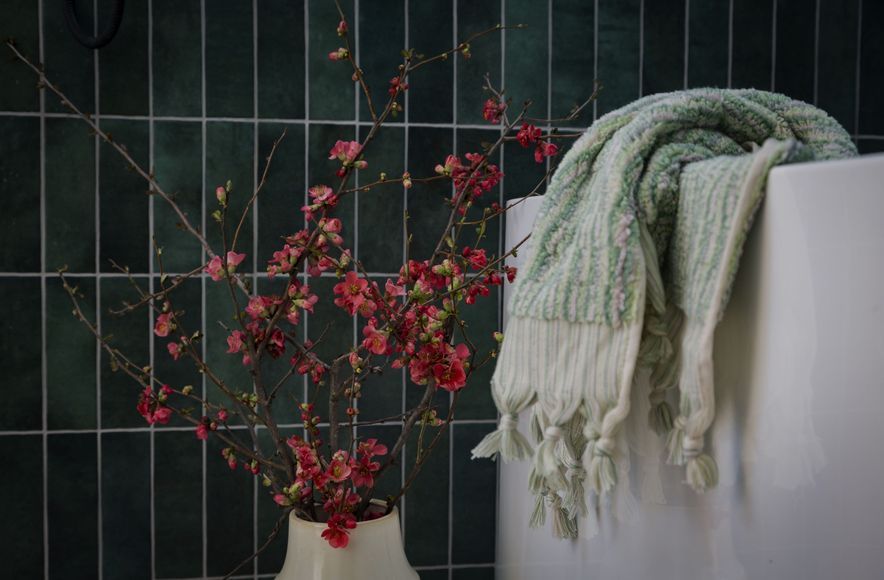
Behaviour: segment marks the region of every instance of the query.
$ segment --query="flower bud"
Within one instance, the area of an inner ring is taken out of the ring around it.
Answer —
[[[217,200],[222,206],[226,206],[227,202],[227,191],[223,186],[218,186],[215,191]]]

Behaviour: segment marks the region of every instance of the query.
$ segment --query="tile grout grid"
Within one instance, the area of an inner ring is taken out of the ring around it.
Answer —
[[[74,429],[50,428],[47,320],[48,280],[57,274],[47,271],[47,243],[48,239],[46,141],[48,119],[75,119],[73,114],[47,111],[46,96],[41,90],[36,111],[0,110],[0,118],[36,118],[39,123],[39,207],[40,271],[0,272],[0,279],[22,278],[39,280],[41,310],[40,429],[9,429],[0,431],[0,438],[40,436],[42,448],[43,573],[47,577],[58,570],[50,569],[50,476],[49,445],[51,436],[81,434],[95,436],[96,469],[98,578],[103,578],[105,551],[103,459],[105,436],[124,433],[146,433],[149,439],[150,475],[150,578],[157,579],[156,432],[188,432],[190,427],[104,427],[102,415],[102,352],[95,351],[95,428]],[[252,182],[256,187],[260,174],[261,128],[273,124],[304,127],[304,200],[310,183],[309,155],[311,127],[330,126],[351,127],[358,133],[372,124],[362,119],[360,90],[354,90],[354,120],[314,118],[310,103],[310,5],[304,1],[304,117],[262,117],[259,102],[259,0],[252,0],[252,116],[208,116],[206,72],[207,2],[200,0],[200,93],[199,116],[155,115],[154,0],[147,0],[147,115],[101,114],[101,64],[98,52],[91,61],[94,116],[96,123],[119,121],[146,122],[148,130],[148,162],[151,170],[156,162],[156,123],[199,123],[200,137],[202,231],[206,232],[208,129],[213,123],[250,124],[253,139]],[[457,570],[492,568],[494,563],[454,563],[455,433],[460,425],[492,426],[497,420],[490,419],[460,419],[450,426],[448,445],[448,514],[445,564],[415,567],[419,570],[447,572],[448,580],[455,580]],[[404,131],[404,168],[408,169],[412,129],[450,129],[455,152],[458,148],[458,132],[465,129],[497,134],[501,128],[489,125],[459,122],[458,57],[452,62],[452,122],[419,122],[410,117],[410,93],[404,93],[404,118],[386,124]],[[91,143],[94,157],[94,272],[69,272],[68,277],[95,280],[96,323],[102,329],[102,282],[123,278],[123,274],[101,271],[101,181],[102,147],[96,135]],[[857,0],[855,72],[852,137],[857,141],[884,142],[884,134],[861,132],[860,118],[861,76],[863,53],[863,0]],[[201,471],[201,568],[204,579],[209,577],[207,443],[200,443]],[[813,20],[813,103],[820,100],[822,0],[815,0]],[[547,0],[546,89],[548,115],[552,108],[554,0]],[[683,51],[682,85],[688,87],[692,37],[689,30],[694,8],[689,0],[683,0],[684,30],[679,46]],[[645,0],[638,0],[638,93],[644,93],[646,56]],[[727,86],[734,85],[735,1],[729,0],[727,7]],[[611,3],[593,0],[592,66],[595,77],[599,74],[600,13],[612,9]],[[777,87],[777,40],[778,0],[771,0],[770,89]],[[252,216],[252,278],[261,276],[258,259],[259,202]],[[257,482],[253,482],[251,546],[255,549],[261,541]],[[41,63],[46,57],[44,31],[46,24],[43,2],[37,2],[37,49]],[[207,275],[200,275],[201,331],[207,332]],[[411,44],[410,15],[414,2],[403,0],[404,46]],[[152,313],[148,315],[148,359],[152,369],[156,359]],[[506,30],[500,34],[500,79],[503,87],[506,79]],[[147,277],[150,291],[155,287],[154,253],[149,246],[147,271],[135,275]],[[456,43],[461,17],[458,0],[451,0],[453,39]],[[352,216],[354,220],[354,251],[359,255],[359,201],[356,195]],[[354,32],[356,45],[361,47],[360,0],[354,0]],[[251,563],[250,571],[235,578],[263,578],[260,557]],[[156,232],[154,199],[148,198],[148,231],[151,238]],[[505,24],[508,9],[519,3],[499,0],[500,21]],[[97,34],[99,24],[98,1],[92,0],[92,29]],[[407,380],[404,370],[401,375],[402,410],[406,407]],[[406,536],[407,503],[403,498],[401,509],[402,530]],[[497,294],[497,321],[502,319],[503,293]],[[408,211],[409,192],[402,188],[403,211]],[[403,224],[403,256],[408,252],[407,229]],[[503,248],[504,230],[500,228],[497,241],[498,251]],[[392,277],[398,273],[371,272],[371,277]],[[203,376],[200,387],[205,398],[209,386]],[[504,181],[498,193],[500,202],[506,199]],[[305,316],[303,333],[307,336],[310,316]],[[280,428],[301,429],[301,424],[285,424]],[[500,151],[500,167],[505,168],[505,151]],[[599,116],[598,103],[593,103],[593,119]],[[303,378],[303,392],[307,399],[308,381]],[[383,422],[381,427],[396,427],[397,422]],[[353,340],[358,341],[357,327],[354,321]],[[400,478],[407,475],[403,461]],[[206,357],[206,342],[201,346]]]

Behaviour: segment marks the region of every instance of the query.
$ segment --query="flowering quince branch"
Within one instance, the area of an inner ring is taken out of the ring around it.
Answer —
[[[358,522],[379,515],[368,509],[381,474],[400,461],[408,437],[419,428],[414,462],[402,486],[387,501],[388,513],[408,490],[454,418],[461,390],[466,387],[473,372],[495,357],[502,334],[494,333],[494,346],[487,348],[471,334],[462,311],[517,274],[503,260],[515,254],[527,238],[499,256],[486,252],[487,225],[517,204],[481,206],[481,197],[497,188],[504,174],[490,160],[505,142],[516,142],[532,150],[536,163],[559,154],[554,140],[578,137],[539,129],[553,121],[528,118],[529,100],[513,115],[508,97],[487,79],[485,89],[491,93],[482,110],[486,121],[501,127],[497,140],[478,151],[446,156],[427,177],[412,177],[408,167],[390,179],[384,171],[376,181],[349,187],[354,172],[368,170],[365,153],[388,118],[403,110],[400,98],[409,88],[409,74],[425,66],[457,55],[469,59],[474,40],[507,27],[498,25],[474,34],[447,50],[429,58],[406,49],[387,88],[387,101],[379,108],[350,44],[346,15],[335,0],[340,18],[337,31],[344,45],[328,54],[331,61],[347,61],[365,97],[373,121],[362,141],[338,141],[330,146],[328,157],[338,183],[320,183],[309,188],[302,229],[286,236],[267,264],[267,278],[280,282],[278,293],[259,293],[237,269],[248,257],[237,251],[244,224],[266,182],[272,162],[285,133],[272,146],[260,178],[239,215],[232,218],[233,185],[229,182],[216,188],[217,210],[211,214],[220,229],[220,248],[217,252],[154,178],[80,110],[9,42],[14,54],[38,74],[40,86],[51,91],[121,155],[175,211],[185,230],[199,241],[207,257],[206,265],[170,280],[164,269],[161,246],[153,242],[160,273],[160,291],[147,293],[122,266],[139,298],[115,311],[122,316],[145,306],[155,313],[154,335],[168,339],[167,350],[172,359],[188,359],[229,401],[226,406],[195,396],[190,386],[177,389],[160,382],[149,367],[139,367],[113,346],[81,312],[76,293],[60,275],[75,307],[74,312],[110,356],[112,367],[121,369],[141,386],[137,409],[149,424],[164,423],[177,413],[193,426],[198,439],[217,437],[225,446],[221,456],[233,470],[240,466],[262,481],[285,512],[270,537],[275,536],[290,510],[300,518],[327,523],[322,535],[335,548],[344,548]],[[403,215],[407,254],[398,274],[379,285],[351,253],[335,210],[342,197],[392,183],[407,189],[437,181],[451,181],[447,221],[432,252],[422,260],[411,257],[408,215]],[[235,323],[225,327],[228,354],[237,357],[248,371],[248,386],[244,390],[229,383],[203,359],[201,332],[186,332],[187,313],[174,307],[173,296],[185,280],[200,273],[228,287]],[[359,421],[359,404],[365,383],[386,368],[407,370],[411,382],[424,388],[419,404],[398,415],[380,420]],[[314,342],[297,339],[301,320],[322,298],[361,322],[361,339],[351,350],[324,360],[316,352],[329,327]],[[289,394],[305,430],[303,436],[283,437],[271,407],[287,381],[296,374],[310,376],[314,384],[313,398],[303,402]],[[387,421],[401,422],[401,431],[392,446],[355,436],[357,427]],[[311,290],[308,280],[333,272],[338,280],[329,296],[320,297]],[[321,395],[327,398],[328,442],[323,441],[323,423],[315,405]],[[441,393],[452,393],[446,417],[438,418],[434,398]],[[268,358],[290,357],[287,368],[269,378]],[[259,445],[258,429],[266,429],[273,444],[269,451]],[[252,444],[241,442],[232,429],[239,423],[248,431]],[[201,417],[178,404],[178,400],[199,405]],[[527,196],[537,195],[550,175],[549,170]],[[462,240],[470,227],[476,232],[467,246]],[[571,120],[586,106],[585,102],[564,119]]]

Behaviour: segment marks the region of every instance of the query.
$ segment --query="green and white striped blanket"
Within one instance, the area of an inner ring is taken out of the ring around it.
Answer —
[[[576,534],[575,515],[586,512],[584,479],[598,495],[612,490],[617,480],[615,437],[630,409],[630,393],[637,364],[651,367],[651,426],[668,438],[669,463],[686,466],[688,483],[699,492],[717,483],[717,464],[704,450],[704,435],[714,418],[713,333],[727,303],[743,244],[764,192],[769,170],[780,163],[850,157],[857,153],[845,129],[819,109],[781,95],[753,90],[700,89],[649,96],[600,118],[572,147],[553,176],[533,230],[531,243],[508,304],[510,320],[492,381],[492,392],[501,416],[500,426],[475,448],[474,457],[502,456],[504,460],[535,456],[529,484],[538,498],[532,524],[543,522],[546,502],[554,511],[554,532],[562,537]],[[537,449],[517,430],[517,414],[533,406],[531,425]],[[678,414],[667,403],[669,388],[678,386]]]

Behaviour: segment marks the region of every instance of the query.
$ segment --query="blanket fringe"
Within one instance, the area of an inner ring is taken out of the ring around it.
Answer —
[[[500,420],[498,429],[485,436],[482,440],[472,451],[472,459],[481,458],[494,458],[498,453],[504,462],[526,459],[534,453],[528,440],[517,430],[518,417],[514,414],[503,414]]]

